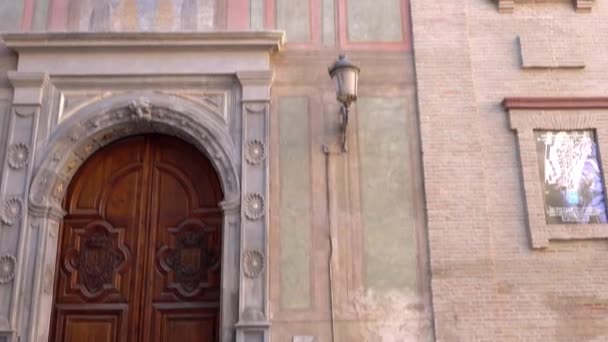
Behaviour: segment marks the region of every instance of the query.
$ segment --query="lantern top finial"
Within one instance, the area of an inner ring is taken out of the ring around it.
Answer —
[[[329,73],[333,78],[334,73],[339,70],[342,69],[346,68],[350,68],[354,69],[358,73],[360,70],[357,66],[353,64],[348,60],[347,61],[346,55],[342,53],[343,54],[339,54],[338,60],[328,69]]]

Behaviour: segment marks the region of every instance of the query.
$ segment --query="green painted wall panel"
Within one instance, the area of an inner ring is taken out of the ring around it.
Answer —
[[[310,14],[309,1],[305,0],[300,0],[296,1],[290,0],[276,0],[276,25],[278,30],[285,30],[286,34],[286,41],[291,42],[305,42],[310,41]]]
[[[322,0],[322,36],[324,45],[331,46],[335,45],[335,39],[336,41],[335,32],[335,0]]]
[[[48,16],[49,4],[49,0],[37,0],[35,3],[33,23],[32,24],[32,29],[35,31],[45,31],[47,27]]]
[[[21,23],[23,12],[24,0],[2,0],[0,3],[0,31],[20,31],[21,27]]]
[[[361,195],[365,253],[365,279],[367,287],[382,291],[392,289],[415,288],[416,282],[416,242],[414,232],[414,220],[412,203],[409,143],[405,98],[367,98],[358,99],[357,110]]]
[[[280,140],[279,154],[280,182],[280,207],[281,265],[281,297],[282,307],[288,309],[301,309],[310,307],[310,229],[311,225],[310,210],[310,170],[308,100],[306,97],[282,97],[279,101],[279,118]]]
[[[347,0],[348,24],[349,41],[360,42],[370,42],[374,41],[381,42],[389,42],[402,41],[403,35],[403,31],[401,23],[401,7],[400,0]]]
[[[264,4],[264,0],[250,0],[250,28],[260,30],[264,28],[264,17],[265,11]]]

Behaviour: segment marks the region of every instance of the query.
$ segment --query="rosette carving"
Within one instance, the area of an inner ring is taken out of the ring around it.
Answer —
[[[252,220],[256,220],[260,218],[264,215],[264,198],[261,194],[257,193],[249,193],[245,199],[245,214],[248,219]]]
[[[260,165],[264,161],[266,157],[265,146],[263,142],[259,140],[255,139],[249,141],[247,145],[246,154],[246,159],[250,164],[255,165]]]
[[[16,266],[16,260],[14,256],[7,254],[0,256],[0,284],[6,284],[10,282],[14,279]]]
[[[264,260],[264,255],[260,251],[256,250],[249,250],[244,253],[243,258],[243,263],[244,267],[243,268],[245,276],[249,278],[256,278],[260,275],[264,268],[265,263]]]
[[[16,197],[14,197],[6,200],[2,207],[0,218],[2,222],[7,225],[13,225],[17,220],[21,218],[23,206],[23,203],[21,199]]]
[[[20,143],[16,143],[9,146],[8,157],[8,162],[10,167],[14,169],[21,169],[27,164],[29,156],[29,148],[26,144]]]

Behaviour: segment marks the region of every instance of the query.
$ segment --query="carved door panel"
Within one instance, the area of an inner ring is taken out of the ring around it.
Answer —
[[[76,175],[68,190],[65,203],[67,213],[62,225],[58,259],[51,341],[123,342],[158,341],[214,341],[218,340],[221,239],[221,213],[217,205],[222,197],[218,178],[210,162],[193,147],[175,138],[157,135],[148,135],[126,139],[102,149],[85,162]]]

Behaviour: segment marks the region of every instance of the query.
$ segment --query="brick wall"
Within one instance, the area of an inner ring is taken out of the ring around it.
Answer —
[[[434,316],[437,341],[600,341],[608,339],[608,294],[606,259],[608,255],[606,241],[598,240],[551,242],[547,249],[533,250],[530,246],[521,170],[515,133],[509,128],[507,112],[500,106],[503,98],[513,96],[599,96],[608,92],[608,43],[608,3],[596,1],[590,13],[577,13],[571,2],[517,3],[512,14],[500,14],[495,2],[484,0],[453,1],[449,0],[412,0],[413,31],[427,206]],[[523,46],[539,68],[523,68],[522,41],[545,42]],[[546,37],[556,37],[561,45],[547,43]]]

